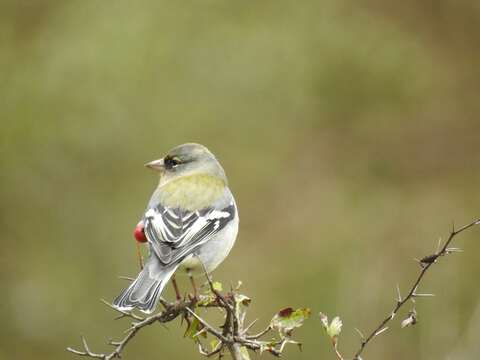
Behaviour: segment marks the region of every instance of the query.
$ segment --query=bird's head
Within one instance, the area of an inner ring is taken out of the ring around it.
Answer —
[[[215,157],[205,146],[194,143],[186,143],[173,148],[162,158],[149,162],[145,166],[156,171],[160,172],[160,182],[164,183],[180,177],[194,175],[208,175],[219,178],[226,182],[225,172]]]

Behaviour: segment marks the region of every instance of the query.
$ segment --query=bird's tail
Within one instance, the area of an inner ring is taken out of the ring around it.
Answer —
[[[114,300],[113,305],[120,310],[129,310],[136,308],[145,313],[150,313],[155,310],[157,304],[161,294],[166,284],[175,271],[178,265],[171,267],[163,267],[155,255],[151,254],[144,267],[135,280],[131,283],[129,287],[123,290],[121,294]]]

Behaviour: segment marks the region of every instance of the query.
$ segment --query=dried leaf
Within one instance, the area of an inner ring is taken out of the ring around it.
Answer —
[[[415,309],[412,309],[408,314],[407,318],[402,321],[401,324],[401,328],[403,328],[414,325],[417,323],[417,313]]]
[[[240,294],[236,294],[234,295],[235,299],[235,302],[242,305],[247,306],[251,303],[251,298],[250,298],[245,295]]]

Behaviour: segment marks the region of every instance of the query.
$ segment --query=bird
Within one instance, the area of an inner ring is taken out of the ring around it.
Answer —
[[[134,281],[115,298],[112,306],[122,311],[137,309],[148,314],[154,311],[166,285],[178,269],[183,269],[190,276],[213,271],[228,255],[234,244],[238,234],[239,220],[237,205],[228,184],[225,172],[216,157],[203,144],[187,143],[172,148],[163,158],[149,162],[145,166],[159,172],[160,180],[149,201],[141,222],[143,231],[149,248],[149,254],[143,268]],[[173,284],[179,297],[174,277]]]

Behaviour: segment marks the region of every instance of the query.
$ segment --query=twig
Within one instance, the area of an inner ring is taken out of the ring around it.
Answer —
[[[243,328],[245,312],[240,311],[241,301],[247,296],[236,294],[237,288],[231,289],[229,293],[223,294],[215,286],[209,274],[205,272],[209,287],[209,292],[194,297],[186,296],[174,302],[169,302],[163,299],[159,300],[164,309],[157,314],[147,317],[142,317],[131,311],[124,311],[116,308],[108,302],[102,299],[103,303],[120,314],[116,319],[127,318],[134,320],[132,324],[125,332],[125,336],[119,341],[110,340],[108,344],[115,347],[111,353],[93,353],[84,337],[81,337],[82,349],[67,348],[68,351],[76,355],[105,360],[109,360],[121,357],[123,351],[130,341],[145,327],[157,323],[163,324],[171,321],[180,316],[185,320],[188,327],[189,335],[197,343],[199,353],[207,357],[211,357],[218,354],[220,358],[223,354],[224,350],[228,350],[234,360],[245,360],[247,350],[258,351],[267,351],[276,356],[280,356],[287,343],[300,344],[292,340],[281,336],[279,340],[262,341],[258,339],[272,330],[270,324],[266,329],[255,335],[250,335],[249,331],[257,320]],[[223,325],[218,328],[212,325],[195,312],[195,308],[215,308],[225,313],[226,317]],[[204,348],[200,341],[199,335],[209,333],[218,340],[217,344],[209,351]],[[192,329],[193,323],[192,319],[198,321],[199,326]]]
[[[221,341],[225,343],[230,343],[231,341],[230,339],[226,338],[223,334],[218,331],[212,326],[210,325],[193,311],[189,308],[187,306],[186,310],[202,324],[207,330],[209,332],[216,337]]]
[[[480,225],[480,219],[476,219],[476,220],[456,230],[453,227],[447,240],[442,247],[438,246],[437,250],[434,254],[426,256],[419,260],[421,266],[421,270],[406,296],[402,299],[398,285],[397,288],[397,293],[398,297],[394,309],[365,339],[362,334],[362,339],[360,347],[355,354],[353,358],[355,360],[361,360],[360,356],[366,347],[373,339],[387,330],[389,328],[385,325],[390,321],[391,321],[406,302],[417,297],[434,296],[433,294],[425,294],[417,293],[417,290],[426,273],[433,264],[442,256],[448,255],[453,252],[457,252],[461,249],[448,247],[456,235],[476,225]]]
[[[259,333],[254,335],[247,336],[247,339],[258,339],[266,334],[271,330],[272,330],[271,326],[268,326],[268,327]]]
[[[333,346],[337,359],[338,360],[344,360],[344,359],[338,348],[337,341],[334,341]]]
[[[110,308],[118,312],[123,315],[120,317],[115,318],[118,319],[125,317],[130,317],[134,319],[140,321],[142,321],[146,318],[141,317],[137,315],[132,312],[124,311],[119,309],[115,307],[110,303],[103,299],[100,299],[101,302],[106,305]]]
[[[254,319],[256,320],[253,320],[250,324],[246,326],[242,333],[242,335],[245,335],[253,326],[254,325],[255,325],[258,320],[259,319]]]
[[[77,350],[70,347],[67,350],[77,355],[84,356],[106,360],[120,358],[122,352],[125,347],[141,329],[156,322],[163,323],[169,322],[185,312],[187,308],[193,306],[193,302],[190,300],[177,303],[167,303],[167,308],[164,310],[154,315],[144,318],[141,317],[133,313],[119,310],[103,299],[102,302],[121,314],[121,318],[128,317],[138,321],[133,323],[131,327],[126,330],[126,336],[120,341],[115,342],[113,341],[109,341],[110,346],[114,344],[115,348],[110,354],[101,354],[93,353],[89,348],[85,338],[82,337],[83,350]]]

